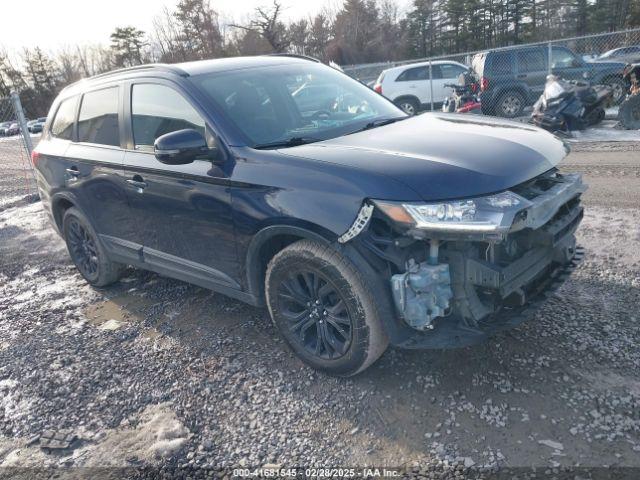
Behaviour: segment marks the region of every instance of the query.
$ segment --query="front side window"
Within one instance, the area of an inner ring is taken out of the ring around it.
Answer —
[[[71,97],[61,102],[54,119],[51,129],[51,134],[54,136],[62,139],[71,140],[73,135],[73,128],[75,120],[77,101],[77,97]]]
[[[560,48],[552,48],[552,68],[570,68],[578,66],[580,62],[572,52],[568,50]]]
[[[217,106],[220,113],[246,137],[249,145],[265,148],[265,144],[288,141],[292,139],[304,139],[304,143],[332,138],[356,131],[373,121],[407,116],[389,101],[359,82],[329,67],[313,62],[300,62],[300,64],[261,67],[193,76],[190,80]]]
[[[118,109],[119,87],[112,87],[87,93],[83,96],[78,121],[78,141],[103,145],[120,146],[120,141],[118,117]]]
[[[131,104],[134,143],[137,149],[148,149],[152,148],[156,139],[165,134],[184,129],[194,129],[205,135],[205,121],[184,97],[171,87],[158,84],[137,84],[133,86]]]

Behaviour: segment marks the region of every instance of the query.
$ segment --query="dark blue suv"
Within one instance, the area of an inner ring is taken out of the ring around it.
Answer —
[[[523,47],[513,47],[506,49],[493,50],[476,54],[472,59],[471,65],[480,82],[481,91],[480,96],[483,113],[510,118],[521,116],[526,106],[531,105],[539,98],[544,89],[547,75],[550,73],[548,60],[549,54],[548,44]],[[586,62],[571,50],[562,46],[551,46],[551,72],[565,80],[587,80],[592,84],[607,84],[613,89],[613,102],[618,103],[624,99],[628,86],[622,76],[625,63],[613,61]]]
[[[142,268],[208,288],[257,306],[267,305],[271,317],[294,352],[310,365],[335,375],[348,376],[363,370],[380,356],[389,344],[407,348],[442,348],[474,344],[494,332],[523,322],[544,293],[558,286],[578,260],[574,234],[582,216],[580,197],[585,188],[578,175],[560,174],[555,167],[568,152],[563,142],[544,131],[527,125],[446,114],[427,114],[410,118],[388,100],[340,72],[311,59],[286,55],[204,61],[177,65],[146,65],[97,76],[66,88],[54,102],[40,142],[33,155],[42,201],[79,271],[90,284],[100,288],[117,281],[126,266]]]

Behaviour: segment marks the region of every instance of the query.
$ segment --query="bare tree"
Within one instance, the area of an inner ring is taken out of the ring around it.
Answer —
[[[257,33],[263,37],[269,44],[274,52],[280,53],[285,52],[291,43],[286,26],[281,19],[282,7],[278,0],[273,0],[272,7],[260,7],[256,8],[254,17],[251,21],[248,26],[244,25],[234,24],[234,27]]]

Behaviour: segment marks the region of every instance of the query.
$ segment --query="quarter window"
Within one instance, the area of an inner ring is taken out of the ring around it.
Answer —
[[[73,128],[75,120],[76,107],[77,103],[77,97],[71,97],[61,102],[54,119],[51,129],[51,134],[54,136],[62,139],[71,140],[73,135]]]
[[[78,120],[78,141],[104,145],[120,146],[120,141],[118,117],[118,107],[119,87],[113,87],[86,93],[83,97]]]
[[[144,149],[153,146],[156,139],[164,134],[183,129],[194,129],[205,135],[205,122],[194,108],[175,90],[167,86],[156,84],[141,84],[133,86],[132,95],[132,124],[135,147]]]

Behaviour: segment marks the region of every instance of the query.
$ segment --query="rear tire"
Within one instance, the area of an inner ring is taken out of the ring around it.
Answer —
[[[495,111],[497,115],[507,118],[514,118],[521,115],[525,106],[525,99],[523,95],[516,91],[511,91],[503,94],[499,97]]]
[[[383,327],[380,307],[372,291],[356,266],[345,256],[330,246],[307,240],[301,240],[285,248],[274,257],[268,265],[265,283],[265,295],[271,317],[289,346],[307,365],[331,375],[346,377],[354,375],[364,370],[379,358],[388,346],[388,339]]]
[[[417,99],[409,97],[405,97],[397,100],[393,103],[409,115],[415,115],[418,113],[420,105]]]
[[[62,231],[71,258],[79,272],[90,285],[97,287],[104,287],[117,281],[121,276],[125,268],[124,265],[110,261],[107,254],[90,222],[76,207],[67,209],[63,217]]]
[[[619,106],[618,118],[623,128],[630,130],[640,129],[640,93],[629,97]]]

